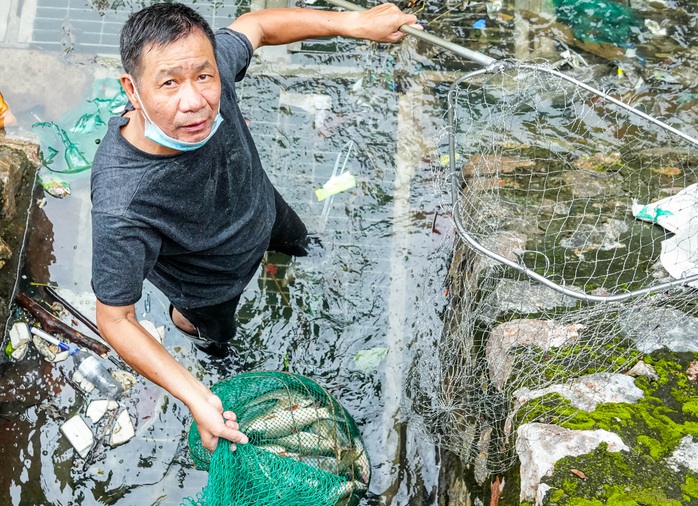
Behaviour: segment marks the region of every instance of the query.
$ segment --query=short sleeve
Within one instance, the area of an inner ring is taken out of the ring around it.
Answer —
[[[228,28],[221,28],[215,32],[217,48],[216,53],[217,64],[223,80],[232,79],[236,82],[241,81],[244,77],[251,60],[253,52],[253,47],[249,40],[244,34],[232,30]]]
[[[150,272],[156,262],[162,241],[156,230],[124,217],[106,213],[92,213],[93,244],[92,273],[92,288],[99,302],[112,306],[125,306],[134,304],[141,298],[143,281]]]

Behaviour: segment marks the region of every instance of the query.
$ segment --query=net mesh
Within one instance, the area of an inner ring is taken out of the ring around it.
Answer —
[[[451,213],[458,232],[449,274],[443,332],[437,342],[425,341],[417,356],[408,388],[417,420],[440,444],[474,466],[476,479],[508,469],[515,461],[513,450],[517,424],[529,421],[560,421],[562,397],[549,394],[589,384],[590,378],[602,383],[608,372],[625,371],[643,354],[663,346],[669,339],[689,341],[698,328],[695,290],[684,284],[666,284],[696,272],[689,265],[698,259],[697,204],[691,185],[698,182],[698,150],[693,142],[570,82],[532,66],[511,65],[473,75],[453,87],[449,97],[450,123],[438,146],[443,154],[449,135],[455,147],[447,158],[450,174],[435,165],[446,210]],[[662,209],[647,204],[674,197],[668,216],[677,219],[678,230],[663,228]],[[642,104],[651,113],[652,102]]]
[[[191,456],[197,468],[209,471],[208,486],[195,498],[189,498],[183,503],[188,506],[245,505],[355,505],[366,492],[370,476],[370,465],[360,433],[353,419],[334,397],[312,380],[301,375],[279,372],[251,372],[237,375],[214,385],[211,389],[221,400],[225,409],[236,413],[241,432],[248,436],[249,444],[241,445],[233,452],[228,444],[219,444],[213,454],[204,448],[195,422],[189,431],[189,445]]]

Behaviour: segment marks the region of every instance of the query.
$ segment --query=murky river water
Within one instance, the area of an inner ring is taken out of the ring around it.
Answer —
[[[326,41],[299,46],[273,64],[275,55],[262,57],[239,88],[240,103],[271,179],[323,243],[310,257],[294,260],[271,254],[245,292],[240,310],[239,358],[219,364],[202,355],[169,325],[166,299],[148,284],[137,307],[140,317],[167,327],[164,345],[206,383],[213,383],[236,372],[251,370],[286,370],[308,375],[330,390],[357,420],[372,460],[373,479],[365,504],[436,504],[440,501],[438,449],[411,424],[403,389],[416,343],[437,341],[441,328],[437,313],[443,306],[443,286],[453,233],[450,222],[438,213],[443,196],[434,179],[439,155],[444,153],[446,71],[471,67],[443,52],[412,42],[394,46]],[[119,448],[100,447],[86,459],[79,459],[58,429],[62,421],[77,413],[83,414],[88,398],[71,384],[72,361],[50,366],[33,351],[21,362],[0,364],[4,387],[0,403],[0,454],[7,467],[0,477],[0,504],[179,504],[183,498],[195,495],[206,484],[207,474],[194,469],[185,444],[190,417],[186,407],[142,379],[120,402],[129,409],[136,426],[136,438]],[[103,35],[119,24],[134,5],[92,2],[106,21],[97,40],[78,14],[85,6],[69,0],[62,30],[45,21],[33,44],[43,50],[36,58],[55,63],[55,90],[46,91],[38,82],[19,85],[19,78],[1,79],[2,91],[20,118],[19,135],[39,119],[57,122],[88,103],[95,79],[118,77],[118,68],[83,56],[99,46],[113,53],[113,40]],[[22,288],[41,293],[28,282],[50,283],[77,292],[90,291],[89,173],[65,176],[73,193],[61,200],[49,197],[45,206],[35,210]],[[554,57],[561,48],[549,42],[555,35],[551,6],[508,4],[487,14],[488,3],[418,3],[412,7],[438,33],[497,57],[534,55]],[[684,4],[664,7],[680,14],[681,26],[671,26],[671,37],[653,37],[639,28],[630,35],[644,61],[631,65],[654,77],[645,88],[626,85],[641,100],[651,101],[657,114],[670,115],[684,124],[694,124],[698,67],[694,50],[696,13]],[[328,207],[313,194],[346,158],[346,168],[357,177],[358,187],[337,195]],[[603,53],[593,68],[600,78],[618,76],[613,57]],[[375,367],[365,367],[354,359],[360,351],[388,352]],[[39,3],[45,16],[57,15],[67,2]],[[62,80],[74,84],[72,96],[59,95]],[[210,14],[213,4],[203,0],[195,5]],[[219,27],[230,13],[220,10],[215,21]],[[480,20],[487,20],[484,31],[472,26]],[[15,48],[18,65],[25,54]],[[58,57],[59,46],[68,52]]]

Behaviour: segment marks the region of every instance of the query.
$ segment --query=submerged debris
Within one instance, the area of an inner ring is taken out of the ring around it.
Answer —
[[[85,458],[88,454],[94,443],[94,438],[90,429],[80,415],[76,415],[61,425],[60,430],[65,436],[81,457]]]

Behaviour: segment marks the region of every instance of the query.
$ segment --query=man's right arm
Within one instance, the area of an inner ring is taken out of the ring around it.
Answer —
[[[239,431],[234,414],[228,410],[224,412],[220,399],[169,354],[166,349],[151,336],[137,321],[134,306],[110,306],[97,301],[97,322],[101,335],[114,349],[136,372],[165,389],[189,408],[200,432],[203,445],[211,451],[215,450],[220,436],[235,443],[247,443],[247,437]]]

